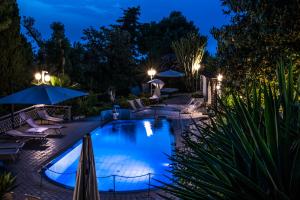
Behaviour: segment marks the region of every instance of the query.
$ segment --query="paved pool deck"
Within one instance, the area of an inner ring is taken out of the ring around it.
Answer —
[[[63,136],[59,136],[48,138],[46,143],[42,143],[38,141],[34,141],[28,142],[25,146],[16,162],[6,165],[11,171],[17,175],[17,186],[14,190],[14,199],[19,200],[24,200],[24,194],[28,194],[37,196],[44,200],[68,200],[72,199],[73,190],[64,188],[52,183],[45,179],[45,177],[41,176],[39,172],[42,167],[54,158],[54,157],[70,147],[86,134],[90,132],[101,125],[100,118],[96,117],[89,118],[79,121],[74,121],[63,124],[66,126],[62,131]],[[112,194],[114,192],[101,192],[100,194],[101,200],[123,200],[157,199],[157,200],[161,199],[157,193],[162,193],[162,191],[154,190],[149,193],[147,191],[143,192],[129,192]],[[183,129],[190,121],[190,117],[180,120],[175,117],[172,120],[172,127],[173,127],[176,140],[176,145],[177,147],[181,145],[181,134]]]

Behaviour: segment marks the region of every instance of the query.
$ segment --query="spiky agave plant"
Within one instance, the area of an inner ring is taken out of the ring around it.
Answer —
[[[10,173],[8,172],[0,172],[0,199],[3,199],[5,194],[8,192],[12,191],[16,186],[15,183],[16,179],[17,178]]]
[[[220,110],[215,119],[211,119],[211,124],[205,127],[197,126],[197,131],[185,137],[185,150],[177,150],[171,158],[174,164],[173,169],[174,176],[173,184],[166,184],[164,188],[168,193],[181,199],[208,199],[221,200],[225,199],[240,200],[276,200],[280,199],[289,200],[300,200],[300,110],[299,95],[300,83],[295,84],[291,66],[285,69],[283,65],[278,65],[278,82],[277,86],[272,87],[267,84],[256,86],[249,90],[246,98],[234,97],[234,106],[220,105]]]

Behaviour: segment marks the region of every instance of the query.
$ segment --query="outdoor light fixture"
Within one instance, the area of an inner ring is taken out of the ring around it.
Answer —
[[[195,88],[196,92],[197,91],[198,79],[198,72],[201,67],[200,63],[196,62],[195,62],[192,67],[192,71],[193,75],[196,75]]]
[[[50,80],[50,75],[48,74],[47,73],[44,77],[44,81],[47,82],[51,81]]]
[[[35,75],[35,79],[38,81],[40,81],[42,77],[40,73],[36,73]]]
[[[200,64],[196,64],[196,62],[193,66],[193,68],[196,72],[197,71],[201,68],[201,65]]]
[[[223,79],[223,76],[224,75],[220,74],[217,76],[217,79],[220,83]]]
[[[155,69],[152,68],[147,71],[149,72],[147,72],[151,79],[152,80],[156,73],[157,73]]]
[[[36,73],[34,77],[35,77],[35,78],[38,82],[39,84],[40,82],[44,84],[45,83],[49,82],[51,78],[48,72],[46,71],[42,71],[41,73],[39,72]]]
[[[152,80],[156,73],[157,73],[155,69],[152,68],[147,71],[147,72],[150,77],[151,81]],[[152,84],[150,84],[150,93],[152,96]]]

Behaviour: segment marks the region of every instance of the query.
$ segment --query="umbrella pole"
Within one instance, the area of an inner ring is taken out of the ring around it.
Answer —
[[[85,152],[86,146],[85,148],[86,144],[86,136],[84,136],[83,139],[82,147],[83,151],[82,149],[83,153],[82,165],[82,169],[84,173],[83,173],[84,175],[82,179],[83,181],[82,186],[83,184],[83,189],[82,194],[83,192],[83,196],[84,200],[86,197],[86,193],[85,195],[86,190],[85,186],[86,187],[85,183],[86,185],[85,180],[86,176],[85,172],[86,174],[85,167],[85,155],[83,155],[87,152]]]
[[[11,104],[11,119],[12,129],[16,128],[15,127],[14,122],[14,104]]]

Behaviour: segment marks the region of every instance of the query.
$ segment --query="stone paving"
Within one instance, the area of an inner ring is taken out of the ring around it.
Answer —
[[[71,146],[86,134],[90,132],[100,125],[100,118],[90,118],[86,120],[70,122],[65,124],[65,128],[62,130],[63,136],[49,137],[46,143],[41,143],[40,141],[30,142],[26,144],[20,155],[18,160],[14,163],[9,164],[6,166],[17,175],[17,186],[14,190],[14,199],[19,200],[24,200],[24,194],[28,194],[37,196],[44,200],[71,200],[73,191],[53,184],[41,176],[39,172],[40,169],[57,155]],[[109,192],[104,192],[100,194],[102,200],[109,199],[115,200],[119,199],[121,200],[148,199],[161,199],[158,193],[162,194],[162,191],[154,190],[149,192],[141,192],[119,193],[114,194]],[[174,130],[176,141],[176,146],[181,146],[181,138],[182,128],[189,123],[189,119],[182,121],[178,119],[172,119],[172,126]]]

